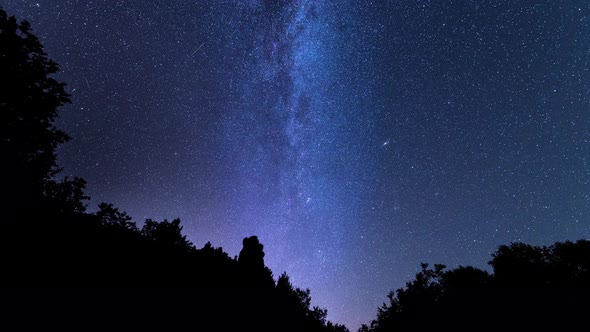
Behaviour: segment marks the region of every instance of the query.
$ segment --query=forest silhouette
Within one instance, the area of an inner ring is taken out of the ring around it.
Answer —
[[[183,234],[180,219],[157,221],[148,218],[139,228],[130,216],[111,204],[101,203],[95,213],[86,212],[88,198],[84,192],[86,184],[82,178],[58,178],[60,171],[56,161],[56,148],[71,138],[54,125],[60,107],[71,101],[64,85],[51,77],[60,69],[48,56],[27,21],[19,22],[0,8],[0,151],[2,158],[2,221],[0,225],[0,285],[5,306],[1,316],[19,324],[22,330],[34,326],[86,329],[90,328],[179,330],[186,328],[211,331],[349,331],[345,326],[328,322],[326,309],[311,306],[310,290],[294,287],[285,272],[276,279],[264,262],[264,248],[256,236],[245,237],[238,257],[233,258],[210,243],[198,250]],[[389,294],[389,302],[378,308],[376,319],[358,331],[399,331],[441,328],[455,330],[527,330],[587,326],[585,316],[590,308],[590,241],[580,240],[541,247],[518,243],[502,246],[491,256],[492,273],[472,267],[459,267],[447,271],[443,265],[422,265],[421,271],[403,288]]]

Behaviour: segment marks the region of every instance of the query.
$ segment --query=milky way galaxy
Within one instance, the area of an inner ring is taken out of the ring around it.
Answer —
[[[497,245],[520,241],[538,245],[590,236],[590,2],[581,0],[495,1],[351,1],[288,0],[212,1],[80,1],[68,0],[22,1],[0,0],[0,5],[16,18],[29,20],[49,55],[62,67],[58,79],[67,83],[74,102],[61,110],[59,126],[74,138],[58,150],[64,175],[76,175],[87,179],[92,212],[100,201],[112,202],[137,220],[181,217],[187,237],[199,248],[208,241],[237,256],[244,236],[258,235],[265,247],[265,261],[277,276],[286,270],[295,285],[310,289],[314,305],[328,308],[328,318],[354,329],[373,318],[389,290],[399,288],[415,274],[421,262],[485,267]]]

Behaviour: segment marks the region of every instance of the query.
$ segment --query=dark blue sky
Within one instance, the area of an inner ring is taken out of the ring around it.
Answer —
[[[187,237],[200,247],[208,241],[237,256],[243,236],[258,235],[265,246],[267,264],[277,275],[286,270],[296,285],[310,288],[314,304],[329,308],[329,319],[355,328],[373,318],[389,290],[403,286],[424,262],[484,267],[497,245],[517,241],[547,245],[557,240],[590,238],[590,3],[586,1],[308,1],[76,1],[70,0],[0,1],[1,6],[16,17],[29,20],[52,58],[61,65],[60,80],[67,82],[74,103],[62,109],[60,124],[74,139],[59,149],[64,174],[85,177],[93,208],[100,201],[112,202],[138,220],[181,217]]]

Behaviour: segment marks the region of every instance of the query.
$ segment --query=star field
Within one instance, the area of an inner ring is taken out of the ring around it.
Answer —
[[[93,209],[101,201],[114,203],[137,220],[181,217],[187,237],[199,248],[208,241],[237,256],[244,236],[258,235],[265,247],[265,260],[276,276],[286,270],[296,286],[309,287],[314,304],[328,309],[328,318],[354,329],[373,318],[389,290],[399,288],[415,274],[421,262],[484,267],[496,247],[516,240],[538,245],[590,237],[590,4],[586,1],[314,1],[310,0],[190,1],[1,1],[0,5],[17,18],[29,20],[51,58],[62,66],[58,78],[67,83],[74,102],[61,110],[59,126],[74,138],[59,149],[64,174],[85,177]]]

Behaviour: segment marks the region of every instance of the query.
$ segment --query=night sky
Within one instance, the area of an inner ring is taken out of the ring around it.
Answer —
[[[258,235],[266,250],[265,260],[276,276],[286,270],[295,285],[310,288],[313,304],[328,308],[329,319],[354,329],[374,318],[388,291],[404,286],[424,262],[485,267],[497,245],[520,241],[536,245],[590,237],[590,2],[585,0],[507,1],[311,1],[236,1],[90,1],[56,0],[34,1],[0,0],[0,5],[16,18],[29,20],[50,56],[62,66],[58,79],[67,83],[74,103],[62,108],[59,126],[74,138],[59,149],[59,162],[65,174],[86,178],[93,212],[100,201],[111,202],[138,220],[181,217],[187,237],[199,248],[208,241],[237,256],[245,236]]]

